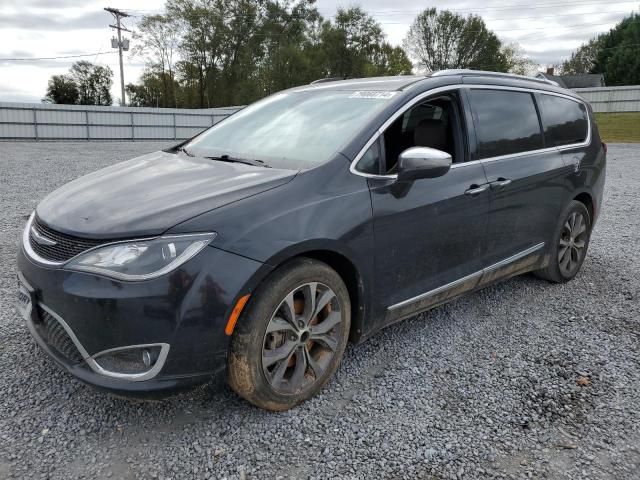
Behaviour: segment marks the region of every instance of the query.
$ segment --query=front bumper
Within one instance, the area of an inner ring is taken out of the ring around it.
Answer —
[[[124,393],[138,394],[188,387],[224,377],[230,338],[224,332],[226,321],[238,297],[250,292],[270,267],[255,261],[209,246],[176,270],[162,277],[142,282],[123,282],[92,274],[68,271],[39,265],[28,258],[22,249],[18,255],[19,275],[30,290],[33,312],[27,319],[27,325],[39,345],[62,367],[81,380],[94,386]],[[110,372],[99,373],[94,357],[101,352],[139,345],[167,345],[166,357],[160,356],[156,361],[157,371],[138,379],[118,378]]]

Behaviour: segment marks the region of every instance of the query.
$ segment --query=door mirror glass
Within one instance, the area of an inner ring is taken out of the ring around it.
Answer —
[[[398,181],[410,181],[423,178],[434,178],[439,177],[445,174],[450,170],[452,163],[452,158],[450,154],[443,151],[427,147],[412,147],[401,153],[398,159]]]

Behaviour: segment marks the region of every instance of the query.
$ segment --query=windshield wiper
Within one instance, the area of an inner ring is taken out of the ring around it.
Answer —
[[[184,147],[178,147],[175,151],[182,152],[188,156],[190,157],[194,157],[196,156]]]
[[[207,156],[203,157],[211,160],[227,162],[234,163],[240,163],[254,166],[258,166],[266,168],[272,168],[263,161],[258,159],[250,159],[235,157],[230,156],[226,154],[216,156]]]

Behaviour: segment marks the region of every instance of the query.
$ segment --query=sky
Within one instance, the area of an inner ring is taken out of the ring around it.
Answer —
[[[117,50],[111,48],[110,40],[115,32],[108,26],[114,18],[102,8],[108,6],[122,9],[135,16],[123,21],[132,30],[142,15],[163,12],[163,0],[128,0],[122,3],[90,0],[0,0],[0,101],[39,102],[45,94],[48,80],[52,75],[66,73],[73,62],[82,59],[110,67],[114,72],[113,99],[119,99],[119,70]],[[640,5],[640,0],[613,1],[603,0],[484,0],[437,0],[433,1],[415,0],[317,0],[316,4],[323,16],[330,18],[339,7],[360,6],[374,16],[381,24],[390,42],[395,45],[401,45],[411,23],[419,11],[433,6],[465,15],[473,13],[482,16],[488,26],[506,43],[517,42],[531,59],[542,65],[558,63],[568,58],[572,51],[591,38],[608,30]],[[136,81],[144,68],[144,59],[126,52],[124,62],[126,83]],[[51,60],[10,60],[77,55],[93,54],[87,57]]]

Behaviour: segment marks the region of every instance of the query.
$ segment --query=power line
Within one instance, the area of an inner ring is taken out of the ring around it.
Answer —
[[[48,57],[35,57],[13,58],[0,58],[0,61],[29,61],[52,60],[87,57],[102,55],[113,54],[117,52],[98,52],[96,53],[92,53],[73,55],[60,56]]]
[[[506,11],[516,9],[532,9],[554,7],[573,6],[577,7],[584,6],[602,6],[602,2],[587,1],[581,0],[570,0],[572,1],[539,3],[512,4],[507,6],[489,7],[451,8],[437,8],[438,11],[467,12],[472,13],[486,11]],[[372,16],[405,16],[409,15],[416,16],[425,10],[367,10],[366,13]],[[161,15],[167,13],[160,10],[156,11],[150,10],[132,10],[144,14],[148,12],[154,15]],[[260,16],[257,12],[254,14],[244,14],[240,13],[232,15],[231,18],[247,17],[251,18]],[[611,5],[637,3],[637,0],[618,0],[608,4]],[[290,18],[307,18],[307,15],[294,14],[285,12],[284,15]],[[320,15],[326,18],[334,18],[338,14],[329,14],[318,11]],[[576,13],[574,14],[581,15],[598,12]],[[520,17],[523,18],[541,18],[539,17]],[[516,17],[505,19],[506,20],[516,19]],[[610,9],[607,13],[611,12]],[[620,12],[626,12],[626,10]]]

